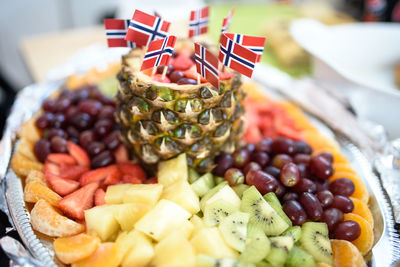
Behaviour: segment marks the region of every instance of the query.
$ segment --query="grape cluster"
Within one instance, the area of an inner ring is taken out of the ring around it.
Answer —
[[[233,186],[244,182],[249,185],[253,185],[263,194],[274,192],[283,204],[283,210],[295,225],[301,225],[307,221],[321,221],[327,224],[332,238],[343,239],[351,241],[356,239],[361,233],[361,229],[357,222],[351,221],[343,221],[344,213],[352,212],[354,206],[349,196],[353,194],[355,187],[353,182],[347,178],[340,178],[330,183],[328,179],[333,175],[333,156],[329,153],[322,153],[312,156],[312,148],[305,142],[292,140],[281,136],[275,139],[266,138],[256,144],[249,144],[231,154],[222,154],[218,157],[214,171],[216,175],[223,177]]]
[[[113,151],[121,144],[118,132],[114,118],[114,114],[116,110],[114,102],[109,98],[101,94],[97,87],[85,87],[74,91],[64,89],[56,99],[50,98],[45,100],[42,105],[43,113],[36,121],[36,125],[42,132],[42,139],[38,140],[34,146],[34,152],[39,161],[44,162],[48,154],[53,153],[67,153],[67,139],[78,144],[86,150],[91,158],[92,169],[107,166],[115,161]]]

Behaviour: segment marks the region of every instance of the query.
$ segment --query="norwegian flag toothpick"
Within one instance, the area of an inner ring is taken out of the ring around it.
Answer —
[[[191,11],[189,25],[189,38],[199,35],[207,33],[208,29],[209,15],[209,7],[205,7],[200,9]]]
[[[195,60],[197,73],[198,73],[215,87],[219,89],[219,81],[218,58],[215,56],[203,46],[197,43],[195,43]]]
[[[220,44],[219,60],[226,66],[233,69],[246,76],[251,78],[257,59],[258,55],[254,52],[246,48],[227,37],[225,33],[221,33]]]
[[[257,60],[257,62],[260,62],[262,54],[263,54],[265,42],[266,38],[264,37],[252,36],[239,34],[227,33],[225,35],[232,40],[237,43],[248,49],[249,49],[254,52],[258,55]]]
[[[125,37],[127,33],[130,21],[131,20],[117,19],[104,19],[104,22],[106,34],[107,39],[108,47],[127,47],[136,48],[135,43],[125,40]]]
[[[228,14],[229,15],[223,18],[223,22],[221,30],[222,33],[227,32],[229,29],[231,22],[233,16],[235,11],[235,7],[233,8],[232,8]]]
[[[149,68],[156,67],[160,65],[168,65],[168,62],[173,52],[174,44],[175,46],[176,36],[169,36],[165,38],[153,41],[150,43],[144,57],[141,68],[141,71]]]
[[[159,17],[148,14],[139,10],[135,10],[135,11],[129,25],[129,28],[125,40],[127,40],[136,43],[136,46],[140,47],[145,46],[149,46],[150,42],[167,37],[170,24],[171,23],[164,20]]]

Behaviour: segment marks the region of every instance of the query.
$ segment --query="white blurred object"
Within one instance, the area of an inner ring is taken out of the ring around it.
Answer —
[[[396,63],[400,63],[400,25],[392,23],[358,23],[335,26],[326,26],[316,21],[307,19],[301,19],[294,22],[291,27],[291,33],[294,39],[306,50],[314,56],[314,75],[317,80],[333,85],[345,93],[359,116],[383,124],[387,130],[391,139],[400,137],[400,125],[397,121],[400,114],[400,91],[396,88],[393,70]]]

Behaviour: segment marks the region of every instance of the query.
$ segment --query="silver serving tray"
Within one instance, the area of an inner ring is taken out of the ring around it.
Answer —
[[[374,231],[375,237],[375,244],[372,250],[371,266],[384,267],[390,266],[400,259],[400,245],[399,236],[394,227],[394,220],[392,208],[388,197],[378,177],[374,172],[371,164],[358,148],[343,137],[337,136],[326,126],[314,118],[312,120],[318,129],[335,139],[339,142],[341,150],[351,163],[352,167],[359,173],[369,190],[371,195],[370,202],[370,207],[372,211],[375,223]],[[5,179],[2,181],[7,205],[13,225],[20,235],[23,242],[32,255],[46,266],[56,266],[61,264],[55,261],[54,254],[51,241],[42,238],[36,235],[31,226],[30,221],[30,217],[23,199],[23,190],[20,178],[8,167],[6,171]],[[3,142],[9,142],[10,147],[15,147],[16,143],[12,133],[27,119],[31,117],[34,112],[38,110],[43,99],[52,92],[59,88],[62,82],[30,86],[22,90],[19,94],[9,117],[5,136],[11,136],[10,140],[3,140]],[[7,150],[0,154],[0,162],[4,162],[7,155]]]

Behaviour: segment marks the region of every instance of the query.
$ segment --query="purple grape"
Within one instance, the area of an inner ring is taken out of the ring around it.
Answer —
[[[354,207],[354,205],[352,201],[348,197],[340,195],[335,195],[333,201],[331,205],[331,207],[339,209],[343,212],[345,213],[349,213],[353,211]]]
[[[196,85],[197,84],[197,80],[189,78],[180,78],[182,79],[178,80],[177,84],[181,85],[186,84]]]
[[[282,200],[284,202],[291,200],[298,200],[299,197],[297,193],[293,192],[287,192],[283,195]]]
[[[119,146],[121,142],[119,138],[119,133],[118,131],[114,131],[112,132],[106,136],[103,141],[105,145],[106,145],[108,149],[113,150],[115,149]]]
[[[261,168],[259,164],[255,162],[250,162],[244,167],[243,172],[246,176],[248,172],[252,170],[260,170]]]
[[[300,203],[295,200],[289,200],[284,203],[282,207],[285,214],[289,217],[293,224],[294,225],[302,226],[301,225],[307,220],[307,216],[306,213],[300,204]]]
[[[40,162],[44,162],[49,154],[51,153],[51,146],[49,141],[45,139],[41,139],[34,143],[34,153],[36,157]]]
[[[324,153],[321,153],[318,155],[324,158],[330,163],[332,164],[333,162],[333,158],[332,154],[327,152],[322,152]]]
[[[354,192],[355,190],[355,186],[352,180],[351,180],[347,178],[341,178],[337,179],[332,182],[331,183],[329,188],[331,192],[335,195],[351,196]]]
[[[321,221],[326,223],[328,227],[329,231],[332,231],[339,222],[343,221],[343,213],[341,210],[334,208],[329,208],[324,211],[321,217]]]
[[[78,113],[78,108],[75,106],[70,106],[65,112],[65,117],[68,122],[71,122],[72,118]]]
[[[291,155],[296,153],[296,148],[295,144],[291,139],[283,137],[277,137],[272,143],[272,150],[274,154],[286,154]]]
[[[309,165],[310,167],[311,172],[319,178],[322,179],[328,179],[333,173],[333,169],[332,164],[323,157],[319,155],[320,156],[315,156],[311,157]]]
[[[269,161],[269,157],[267,153],[263,152],[256,152],[251,156],[251,160],[257,163],[262,167],[266,166],[267,165]]]
[[[67,133],[70,138],[73,138],[78,140],[79,136],[80,136],[80,132],[75,128],[72,126],[68,126],[66,130]]]
[[[252,143],[248,143],[245,147],[245,148],[249,153],[253,153],[255,151],[256,145]]]
[[[278,179],[280,178],[280,174],[281,170],[280,169],[273,166],[266,166],[268,167],[264,168],[264,171],[269,174],[273,176]]]
[[[293,187],[293,190],[299,193],[306,192],[311,193],[315,193],[316,191],[316,184],[312,181],[311,180],[306,178],[301,178],[298,183]]]
[[[229,185],[232,186],[244,183],[245,177],[241,170],[236,168],[230,168],[225,172],[224,177],[225,180],[228,181]]]
[[[45,111],[50,112],[56,112],[56,100],[54,99],[49,99],[51,98],[47,99],[43,102],[42,107]]]
[[[329,180],[324,180],[316,179],[315,181],[317,188],[317,192],[319,192],[325,190],[329,190],[330,182]]]
[[[67,145],[67,141],[63,138],[59,136],[54,136],[50,141],[51,147],[51,151],[54,153],[67,153],[68,151]]]
[[[277,185],[277,189],[275,191],[276,196],[279,198],[281,198],[286,192],[286,188],[283,184],[278,181]]]
[[[78,101],[82,101],[88,99],[90,95],[90,89],[86,87],[81,89],[80,89],[76,91],[76,100]]]
[[[310,177],[310,173],[306,165],[302,164],[297,164],[300,174],[300,175],[301,178],[305,178]]]
[[[91,161],[91,167],[94,169],[107,166],[115,162],[115,160],[114,155],[108,150],[106,150],[102,152],[94,157]]]
[[[172,72],[171,73],[169,76],[169,80],[170,78],[171,82],[176,83],[181,79],[185,77],[184,76],[183,72],[179,71],[180,70],[176,70]]]
[[[277,168],[281,169],[284,165],[290,162],[292,162],[292,158],[289,156],[285,154],[276,154],[272,160],[272,165]]]
[[[38,128],[42,130],[45,129],[49,128],[52,123],[52,122],[54,118],[54,114],[46,112],[47,113],[42,114],[36,121],[35,124]]]
[[[347,221],[341,222],[337,224],[334,231],[334,235],[336,239],[340,239],[350,241],[350,242],[355,240],[360,236],[361,232],[361,228],[359,224],[357,222],[349,220],[350,221]]]
[[[250,153],[245,149],[240,149],[236,151],[235,151],[232,156],[233,157],[234,165],[237,168],[243,168],[250,160]]]
[[[90,143],[91,143],[97,140],[95,133],[91,130],[86,130],[81,133],[79,137],[79,143],[83,148],[87,148],[88,147]]]
[[[305,192],[300,195],[299,200],[299,201],[306,212],[309,218],[314,221],[317,221],[321,218],[323,210],[321,205],[317,198],[311,193]]]
[[[110,133],[113,128],[114,124],[114,122],[110,120],[106,119],[102,119],[104,120],[99,120],[95,123],[94,128],[95,132],[98,136],[103,137]]]
[[[105,150],[105,146],[104,144],[100,142],[94,141],[95,142],[91,142],[87,147],[87,151],[91,157],[93,157],[102,152]]]
[[[322,190],[316,194],[316,196],[320,202],[322,207],[325,208],[329,207],[333,202],[334,197],[332,193],[328,190]]]
[[[84,113],[77,113],[72,119],[71,121],[72,125],[76,127],[79,130],[85,130],[89,128],[93,125],[93,120],[88,114]]]
[[[280,174],[280,180],[284,186],[285,185],[287,187],[292,187],[296,185],[300,180],[300,174],[298,168],[296,164],[289,162],[291,163],[286,163],[282,168]]]
[[[311,157],[309,156],[311,155],[305,154],[296,154],[293,158],[293,162],[297,164],[303,164],[307,166],[309,163]]]
[[[96,100],[90,99],[82,101],[81,101],[78,106],[78,110],[82,113],[84,113],[88,114],[92,117],[96,117],[99,113],[101,110],[103,106],[102,103]]]
[[[307,154],[311,154],[312,153],[312,149],[309,144],[303,141],[296,141],[295,144],[296,149],[297,153]]]
[[[65,128],[67,126],[67,122],[65,117],[64,114],[60,113],[56,113],[53,118],[51,126],[54,128]]]
[[[63,137],[61,138],[67,139],[68,135],[67,134],[63,129],[56,128],[52,128],[48,130],[46,137],[46,139],[51,140],[53,137],[58,136]]]
[[[115,110],[113,107],[109,106],[104,106],[103,108],[98,115],[98,117],[97,117],[99,120],[104,119],[108,119],[113,121],[114,120],[114,116]]]
[[[262,195],[263,195],[270,192],[275,192],[277,188],[278,184],[278,181],[272,176],[268,174],[261,170],[253,170],[249,172],[248,172],[246,176],[246,182],[249,186],[254,185]]]
[[[272,144],[273,140],[270,138],[265,138],[260,141],[260,142],[256,144],[256,146],[255,150],[258,152],[264,152],[268,154],[271,154],[272,152]]]
[[[214,174],[218,176],[223,177],[226,170],[232,167],[233,167],[233,162],[234,164],[233,158],[230,154],[226,154],[224,153],[219,156],[217,161],[217,165],[214,169]]]
[[[61,97],[63,98],[58,99],[56,103],[56,106],[57,112],[65,112],[71,105],[72,104],[70,99],[66,97]]]

